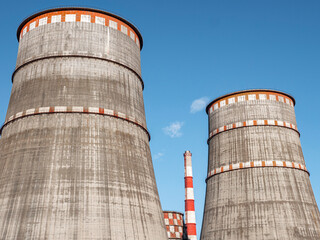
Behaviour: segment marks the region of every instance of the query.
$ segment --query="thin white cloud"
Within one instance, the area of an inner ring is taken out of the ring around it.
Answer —
[[[164,153],[158,152],[160,153],[155,154],[153,157],[154,160],[158,160],[159,159],[163,156],[164,156]]]
[[[190,113],[195,113],[200,111],[204,109],[209,101],[209,98],[207,97],[203,97],[198,99],[197,99],[193,101],[190,107]]]
[[[182,134],[181,129],[184,123],[182,122],[177,122],[179,121],[171,123],[169,126],[163,128],[164,133],[167,135],[168,135],[172,138],[174,138],[182,136]]]

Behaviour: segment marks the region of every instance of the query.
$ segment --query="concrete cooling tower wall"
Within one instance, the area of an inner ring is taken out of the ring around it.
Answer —
[[[140,64],[140,50],[143,44],[142,38],[137,28],[124,19],[104,11],[84,8],[61,8],[40,12],[26,19],[18,29],[19,48],[10,101],[0,143],[0,239],[101,239],[162,240],[167,239],[167,235],[159,199],[149,147],[149,135],[146,125]]]
[[[214,239],[225,240],[245,240],[270,239],[293,240],[320,239],[320,216],[309,178],[309,174],[303,157],[294,109],[295,101],[291,96],[281,92],[269,90],[250,90],[230,94],[219,98],[210,103],[207,108],[209,119],[209,136],[208,143],[209,149],[207,185],[205,206],[201,236],[201,240],[210,240]]]

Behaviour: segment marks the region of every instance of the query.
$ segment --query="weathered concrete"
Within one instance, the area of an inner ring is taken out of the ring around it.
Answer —
[[[207,179],[206,199],[201,236],[201,240],[210,240],[215,239],[224,240],[228,239],[233,240],[269,240],[273,239],[290,240],[320,239],[320,216],[307,172],[297,169],[282,167],[267,166],[265,167],[255,167],[226,171],[212,176]],[[209,147],[208,172],[226,165],[244,162],[275,161],[287,161],[305,165],[298,132],[292,129],[279,126],[252,126],[236,128],[219,133],[208,140]],[[258,99],[256,100],[237,102],[225,105],[209,113],[209,132],[229,124],[251,120],[271,120],[286,121],[296,125],[294,107],[284,102]],[[256,91],[244,91],[243,94],[260,94]]]
[[[3,128],[0,145],[0,239],[98,239],[165,240],[167,236],[155,179],[149,146],[148,135],[143,128],[128,120],[96,114],[74,113],[69,112],[32,115],[12,121]],[[34,108],[56,106],[72,106],[105,108],[120,112],[139,120],[145,126],[145,116],[140,65],[140,48],[129,36],[117,30],[94,23],[76,22],[60,22],[37,27],[24,35],[20,42],[16,69],[6,120],[19,112]]]

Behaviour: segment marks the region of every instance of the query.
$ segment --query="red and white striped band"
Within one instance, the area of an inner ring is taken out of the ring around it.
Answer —
[[[284,94],[273,92],[269,92],[259,91],[257,92],[253,92],[241,93],[233,95],[220,99],[212,104],[209,109],[209,113],[211,113],[218,109],[227,105],[232,104],[239,102],[249,101],[260,100],[265,100],[276,101],[280,102],[285,103],[293,107],[294,105],[293,101],[289,97]]]
[[[300,135],[299,130],[298,132],[297,126],[291,123],[283,121],[277,120],[249,120],[242,122],[238,122],[231,124],[226,125],[218,128],[214,130],[209,133],[209,140],[214,136],[222,132],[238,128],[254,126],[276,126],[289,128],[294,130]]]
[[[114,117],[117,118],[127,121],[141,127],[147,134],[150,141],[150,135],[145,125],[141,122],[135,118],[127,115],[123,113],[108,109],[102,108],[92,107],[70,106],[51,106],[49,107],[44,107],[34,108],[19,112],[9,117],[5,122],[2,127],[0,131],[0,135],[2,133],[2,129],[8,124],[20,118],[21,118],[34,115],[44,114],[61,113],[77,113],[96,114]]]
[[[207,177],[206,181],[210,178],[214,176],[222,173],[231,171],[235,170],[251,168],[270,167],[276,167],[291,168],[300,170],[304,171],[310,175],[310,174],[307,169],[306,166],[298,163],[287,161],[273,161],[270,160],[266,161],[260,161],[242,162],[234,164],[226,165],[215,169],[208,173],[208,177]]]
[[[92,23],[101,25],[112,28],[121,32],[126,35],[134,41],[140,49],[140,43],[139,38],[137,34],[133,28],[124,22],[120,20],[115,17],[111,16],[106,13],[100,13],[92,11],[84,10],[57,10],[57,11],[45,13],[32,19],[23,26],[20,33],[20,39],[28,32],[38,27],[49,24],[64,22],[77,22]]]

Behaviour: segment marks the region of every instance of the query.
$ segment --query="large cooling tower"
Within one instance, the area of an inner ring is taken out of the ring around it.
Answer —
[[[320,240],[320,214],[316,203],[303,156],[294,111],[295,100],[285,93],[269,90],[248,90],[225,95],[215,100],[208,105],[207,110],[209,117],[209,137],[208,141],[209,149],[207,187],[203,222],[201,236],[201,240],[211,240],[215,239],[224,240],[316,240]]]
[[[16,68],[13,74],[13,86],[5,123],[2,128],[0,146],[0,239],[63,239],[162,240],[167,239],[166,230],[157,190],[149,146],[149,135],[146,126],[140,63],[140,50],[142,46],[142,38],[137,28],[124,19],[104,11],[84,8],[61,8],[40,12],[23,21],[18,30],[19,48]]]

